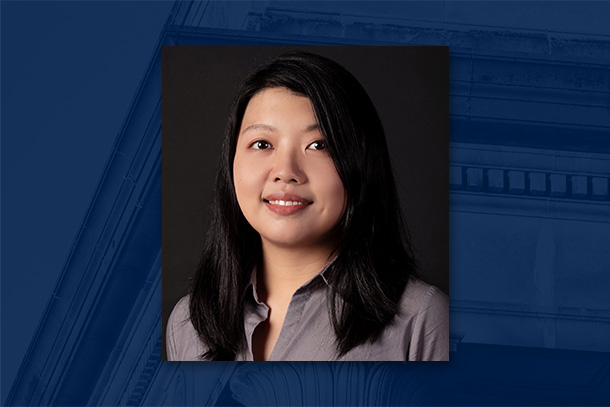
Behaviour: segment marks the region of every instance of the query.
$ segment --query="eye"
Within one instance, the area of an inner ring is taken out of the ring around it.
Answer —
[[[270,148],[271,148],[271,144],[269,142],[262,140],[258,140],[260,141],[256,141],[251,144],[250,147],[255,149],[264,150]]]
[[[308,149],[319,150],[325,150],[327,147],[325,141],[321,140],[319,140],[312,143],[307,147]]]

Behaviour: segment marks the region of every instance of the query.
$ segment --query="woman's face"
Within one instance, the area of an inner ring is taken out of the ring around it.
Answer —
[[[233,171],[237,200],[246,219],[261,236],[263,242],[287,248],[301,248],[320,245],[333,246],[333,233],[345,209],[346,203],[345,190],[324,142],[309,99],[295,94],[285,88],[268,88],[256,94],[250,101],[245,111],[237,142]]]

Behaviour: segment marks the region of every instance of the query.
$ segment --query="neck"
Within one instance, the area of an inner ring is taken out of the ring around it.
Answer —
[[[257,277],[259,294],[264,302],[283,301],[289,301],[296,290],[319,273],[330,261],[332,249],[324,247],[310,247],[299,249],[278,247],[262,240],[262,263]]]

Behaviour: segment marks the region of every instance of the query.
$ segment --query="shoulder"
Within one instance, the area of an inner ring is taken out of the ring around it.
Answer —
[[[449,304],[448,297],[441,289],[417,279],[411,279],[407,285],[401,301],[400,314],[402,319],[407,319],[409,342],[407,360],[448,360],[449,354]]]
[[[189,309],[190,295],[181,298],[175,306],[169,318],[166,333],[166,347],[168,360],[173,361],[200,360],[200,355],[204,353],[205,349],[195,329],[191,322]]]
[[[411,279],[407,285],[401,300],[401,311],[408,311],[411,313],[415,311],[419,314],[428,314],[431,312],[444,313],[448,313],[448,296],[440,289],[419,279]]]
[[[174,307],[170,315],[168,325],[173,327],[177,324],[182,324],[186,321],[190,320],[189,305],[190,299],[190,295],[182,297]]]

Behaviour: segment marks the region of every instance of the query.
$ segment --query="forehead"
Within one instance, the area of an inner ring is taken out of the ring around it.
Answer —
[[[306,126],[316,122],[315,113],[310,100],[305,96],[296,93],[288,89],[279,87],[275,88],[267,88],[257,93],[251,98],[246,107],[242,120],[241,131],[254,123],[266,124],[271,126],[297,124],[301,125],[306,122]]]

